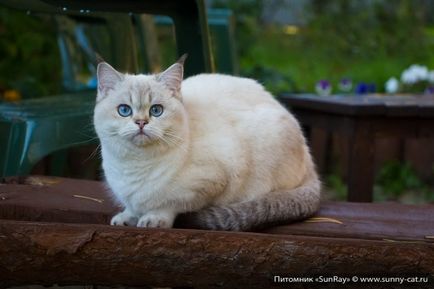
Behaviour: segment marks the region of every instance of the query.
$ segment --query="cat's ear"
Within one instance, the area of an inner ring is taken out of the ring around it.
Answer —
[[[162,83],[173,92],[175,96],[178,96],[180,91],[181,85],[183,79],[184,63],[188,55],[184,54],[185,55],[182,55],[180,59],[163,72],[157,75],[157,81],[161,82]]]
[[[99,100],[106,96],[108,91],[115,88],[113,87],[117,86],[115,85],[124,79],[124,77],[121,73],[117,72],[114,68],[107,63],[105,62],[100,62],[97,67],[98,90],[98,95],[97,100]]]

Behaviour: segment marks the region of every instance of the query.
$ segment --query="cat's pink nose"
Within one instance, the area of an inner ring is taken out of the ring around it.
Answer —
[[[139,127],[141,130],[145,127],[144,126],[149,122],[145,120],[136,120],[135,122]]]

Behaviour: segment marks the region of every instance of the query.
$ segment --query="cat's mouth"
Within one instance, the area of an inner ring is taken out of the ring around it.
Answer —
[[[143,130],[140,130],[132,136],[132,142],[137,145],[142,145],[152,140],[152,137],[147,133]]]

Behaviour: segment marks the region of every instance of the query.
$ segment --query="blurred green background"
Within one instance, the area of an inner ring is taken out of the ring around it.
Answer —
[[[335,87],[341,78],[349,77],[354,83],[361,82],[375,83],[378,91],[384,91],[384,83],[392,76],[399,78],[402,71],[413,63],[418,63],[434,69],[434,5],[432,1],[411,0],[377,1],[318,0],[306,1],[242,1],[214,1],[214,7],[227,7],[234,11],[237,21],[237,38],[239,50],[241,74],[251,76],[261,80],[273,91],[313,92],[315,84],[319,79],[327,79],[333,83]]]
[[[326,79],[336,86],[341,78],[351,78],[354,83],[361,82],[375,83],[378,91],[384,91],[384,82],[392,76],[399,78],[402,71],[411,64],[418,63],[434,70],[434,2],[425,0],[363,1],[329,0],[294,1],[274,0],[270,1],[250,0],[216,0],[207,2],[210,8],[229,8],[234,12],[236,23],[236,37],[240,74],[258,79],[274,92],[288,91],[303,92],[313,92],[315,84],[319,79]],[[0,7],[0,91],[15,89],[19,91],[26,97],[51,94],[61,91],[61,70],[57,42],[55,37],[56,27],[50,19],[36,18],[24,12],[18,12]],[[162,52],[162,64],[167,65],[174,58],[173,35],[166,33],[160,28],[159,39]]]

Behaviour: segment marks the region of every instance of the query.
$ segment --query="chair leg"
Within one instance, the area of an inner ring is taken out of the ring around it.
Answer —
[[[175,26],[176,40],[177,44],[178,56],[188,53],[190,57],[185,66],[185,77],[190,76],[205,72],[211,72],[215,70],[211,58],[211,49],[208,26],[206,17],[201,17],[206,14],[204,0],[197,0],[195,1],[183,2],[183,6],[187,5],[190,7],[184,7],[183,11],[185,11],[182,15],[180,10],[176,14],[172,15]],[[198,45],[199,42],[203,45]]]
[[[65,168],[67,167],[67,151],[65,150],[60,150],[62,151],[57,151],[51,154],[49,160],[49,175],[56,176],[64,176],[65,172]]]
[[[0,131],[3,136],[0,142],[0,151],[4,151],[0,157],[0,175],[1,177],[17,175],[24,175],[28,174],[35,163],[30,163],[28,155],[29,146],[32,132],[24,122],[10,123],[2,122],[0,125]]]

